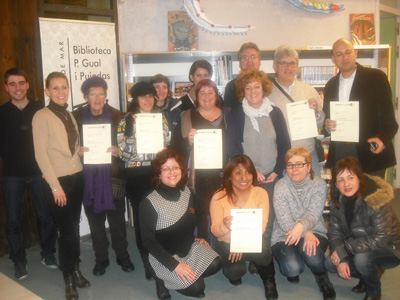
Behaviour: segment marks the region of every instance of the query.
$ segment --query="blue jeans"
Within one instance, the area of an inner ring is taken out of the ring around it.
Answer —
[[[35,176],[4,176],[3,181],[3,185],[4,199],[6,211],[6,230],[7,236],[10,246],[10,257],[15,263],[26,262],[26,255],[21,224],[24,200],[24,195],[27,188],[31,191],[36,209],[38,217],[39,232],[41,240],[41,256],[44,257],[55,252],[56,233],[54,220],[49,206],[42,188],[41,175]]]
[[[297,276],[303,272],[306,264],[312,272],[317,273],[323,273],[326,271],[324,263],[325,259],[325,252],[328,246],[328,242],[326,238],[320,235],[316,234],[314,235],[319,239],[320,243],[317,247],[316,251],[316,255],[308,256],[305,251],[303,251],[304,240],[302,237],[297,246],[293,245],[288,246],[283,242],[279,242],[272,246],[272,252],[275,258],[279,264],[281,273],[287,277],[293,277]]]
[[[352,277],[359,278],[363,280],[366,292],[369,297],[375,298],[381,295],[381,285],[379,273],[379,270],[393,268],[400,264],[400,258],[395,255],[393,249],[390,247],[386,247],[378,250],[362,253],[355,254],[354,256],[349,256],[347,259],[350,269],[350,273]],[[335,273],[337,273],[337,267],[333,265],[330,255],[325,259],[325,265],[328,271]]]

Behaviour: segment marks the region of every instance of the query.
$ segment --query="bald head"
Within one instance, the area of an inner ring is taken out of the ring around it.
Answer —
[[[338,67],[341,73],[344,78],[350,77],[355,71],[357,66],[356,64],[357,52],[354,48],[351,42],[347,39],[341,38],[334,43],[332,47],[332,60],[334,64]]]

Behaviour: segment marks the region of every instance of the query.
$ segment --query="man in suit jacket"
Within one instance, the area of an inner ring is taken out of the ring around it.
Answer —
[[[363,171],[367,173],[383,177],[387,168],[396,164],[396,160],[392,140],[398,129],[398,125],[395,119],[390,86],[385,73],[378,69],[366,68],[356,63],[357,53],[350,41],[346,39],[339,39],[333,44],[332,51],[332,60],[341,72],[327,82],[325,89],[324,105],[323,109],[326,115],[325,126],[328,132],[336,131],[336,121],[330,118],[330,101],[359,101],[359,143],[331,142],[326,167],[332,168],[339,159],[349,156],[353,156],[357,158]]]

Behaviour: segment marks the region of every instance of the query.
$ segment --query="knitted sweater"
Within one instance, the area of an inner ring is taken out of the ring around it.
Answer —
[[[67,133],[64,125],[60,119],[49,109],[46,107],[37,112],[34,116],[32,123],[35,154],[36,160],[43,174],[43,176],[49,185],[53,192],[61,190],[62,188],[58,180],[59,177],[75,174],[76,173],[82,171],[82,165],[77,150],[79,147],[79,137],[77,140],[74,153],[72,156],[68,143]],[[74,118],[70,112],[68,112],[70,115],[77,132],[79,133],[78,127]]]
[[[325,205],[327,188],[325,181],[316,176],[312,181],[308,174],[306,181],[302,188],[301,196],[299,197],[294,185],[286,173],[283,178],[279,180],[275,186],[274,193],[273,204],[276,217],[274,221],[273,230],[271,240],[271,245],[287,240],[285,234],[291,230],[297,222],[301,222],[304,227],[303,235],[307,231],[311,231],[319,234],[325,237],[327,231],[324,225],[323,214],[323,210]]]

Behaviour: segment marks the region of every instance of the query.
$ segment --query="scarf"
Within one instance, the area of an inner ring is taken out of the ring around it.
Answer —
[[[250,106],[248,102],[247,98],[244,98],[242,102],[243,110],[245,114],[249,117],[254,130],[256,130],[259,134],[260,132],[258,123],[256,119],[264,116],[268,117],[270,113],[273,109],[272,105],[270,101],[266,96],[262,100],[263,102],[261,106],[257,109]]]
[[[113,198],[111,179],[111,164],[83,164],[83,171],[85,181],[83,199],[83,203],[85,206],[89,206],[93,205],[93,209],[94,213],[98,213],[109,210],[114,210],[116,209]],[[93,124],[97,123],[104,124],[112,124],[112,115],[105,105],[100,119],[93,116],[89,106],[83,107],[82,118],[82,124]]]

